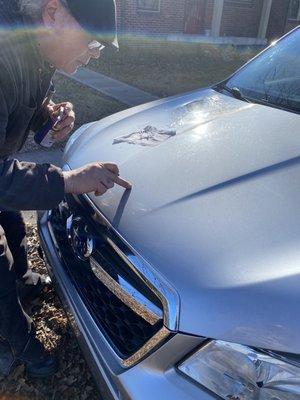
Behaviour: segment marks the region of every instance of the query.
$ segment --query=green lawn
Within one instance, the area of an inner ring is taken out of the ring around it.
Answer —
[[[147,39],[128,37],[122,37],[120,41],[120,51],[116,53],[106,48],[102,53],[100,59],[94,60],[89,64],[89,68],[142,89],[158,96],[163,97],[207,86],[226,77],[249,59],[255,55],[255,51],[238,52],[231,46],[222,47],[213,45],[164,41],[156,39]]]

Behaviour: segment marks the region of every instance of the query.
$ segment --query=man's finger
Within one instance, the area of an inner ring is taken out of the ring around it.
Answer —
[[[117,175],[119,174],[119,169],[117,165],[113,163],[103,163],[104,167],[109,171]]]
[[[54,110],[58,110],[62,107],[63,107],[68,110],[70,111],[73,110],[74,107],[72,103],[68,102],[61,102],[63,103],[56,104],[53,106]]]
[[[55,111],[55,109],[53,105],[47,105],[46,108],[48,115],[52,115]]]
[[[75,117],[73,115],[69,115],[62,119],[61,121],[54,124],[54,128],[58,130],[61,130],[66,127],[70,127],[73,123],[74,125]]]
[[[106,173],[108,178],[117,184],[127,189],[131,189],[132,187],[132,185],[127,181],[119,177],[119,176],[112,172],[108,170],[107,171]]]
[[[114,182],[120,186],[126,189],[131,189],[132,187],[131,183],[130,183],[127,181],[117,176],[116,178],[115,176]]]
[[[107,190],[107,189],[101,182],[98,186],[97,190],[95,192],[95,196],[98,197],[104,194]]]
[[[106,168],[105,173],[108,179],[113,180],[111,181],[115,181],[115,178],[118,177],[118,174],[107,169]]]
[[[109,189],[113,188],[115,183],[114,182],[114,181],[108,179],[101,181],[102,184],[108,189]]]

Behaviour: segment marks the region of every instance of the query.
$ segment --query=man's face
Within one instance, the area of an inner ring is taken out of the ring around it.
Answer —
[[[91,58],[99,58],[100,54],[100,48],[92,39],[81,27],[65,7],[64,8],[58,0],[49,0],[46,5],[43,14],[43,19],[44,25],[48,28],[50,33],[49,38],[49,43],[44,47],[44,52],[49,61],[59,70],[69,74],[72,74],[76,72],[77,68],[83,65],[87,65]]]

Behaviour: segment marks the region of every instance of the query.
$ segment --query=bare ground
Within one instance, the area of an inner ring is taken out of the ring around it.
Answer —
[[[68,399],[77,400],[99,400],[100,396],[96,388],[88,368],[63,310],[54,290],[50,290],[45,296],[45,300],[37,300],[31,306],[26,307],[26,311],[32,316],[36,324],[38,336],[48,350],[57,354],[59,358],[59,372],[51,378],[45,379],[37,379],[31,380],[26,378],[23,366],[17,367],[13,373],[8,377],[0,377],[0,400],[64,400]],[[28,231],[29,253],[29,260],[34,270],[40,272],[46,272],[45,264],[38,255],[37,250],[38,241],[37,232],[37,228],[33,225],[28,225]]]

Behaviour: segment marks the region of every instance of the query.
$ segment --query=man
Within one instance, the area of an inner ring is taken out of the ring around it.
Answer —
[[[130,189],[130,184],[119,177],[118,167],[111,163],[94,163],[69,172],[63,172],[57,167],[47,164],[21,163],[8,157],[22,147],[30,129],[38,130],[48,117],[56,118],[62,105],[65,110],[65,116],[56,127],[53,139],[58,140],[64,139],[73,128],[75,116],[72,105],[68,103],[55,105],[48,96],[52,76],[56,69],[73,74],[79,66],[87,64],[91,58],[98,58],[100,54],[99,41],[102,45],[115,46],[115,7],[114,0],[0,0],[1,45],[0,51],[0,256],[0,370],[8,374],[17,363],[24,363],[28,374],[33,377],[44,377],[54,373],[58,367],[55,358],[47,354],[41,343],[36,339],[33,323],[23,310],[19,300],[23,290],[38,283],[38,288],[42,287],[41,276],[27,272],[26,233],[20,210],[29,210],[50,209],[58,205],[66,193],[82,194],[94,191],[99,196],[117,184]]]

